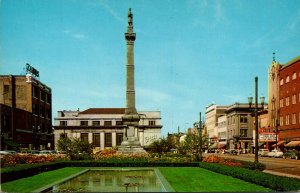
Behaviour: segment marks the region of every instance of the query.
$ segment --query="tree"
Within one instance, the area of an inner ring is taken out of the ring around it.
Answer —
[[[172,146],[167,139],[163,138],[156,140],[152,142],[149,146],[150,151],[154,153],[158,153],[160,156],[163,152],[167,152],[170,151],[170,150]]]
[[[63,151],[65,151],[68,156],[73,160],[75,160],[89,158],[92,151],[92,144],[86,141],[83,141],[79,138],[73,138],[71,139],[67,137],[62,137],[64,138],[60,138],[57,143],[58,150]]]

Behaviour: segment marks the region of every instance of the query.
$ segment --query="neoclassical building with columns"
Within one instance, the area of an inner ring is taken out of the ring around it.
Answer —
[[[94,149],[103,149],[116,147],[120,146],[124,136],[124,129],[125,125],[123,125],[122,118],[125,112],[125,108],[92,108],[82,111],[68,111],[64,110],[62,111],[58,111],[58,115],[54,119],[54,131],[55,145],[61,137],[78,138],[87,141],[93,145]],[[137,111],[140,118],[138,127],[135,131],[138,137],[142,147],[148,146],[154,141],[161,138],[161,116],[160,111]]]

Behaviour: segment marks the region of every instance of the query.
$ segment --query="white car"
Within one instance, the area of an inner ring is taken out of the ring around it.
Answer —
[[[268,156],[269,150],[267,149],[259,149],[258,154],[259,156],[263,157],[264,156]]]
[[[269,157],[275,157],[273,158],[279,157],[283,157],[283,152],[275,149],[276,150],[273,150],[270,152],[268,154]]]

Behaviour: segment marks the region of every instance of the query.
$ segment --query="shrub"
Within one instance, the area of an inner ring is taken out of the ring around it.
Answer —
[[[224,165],[213,163],[209,163],[201,162],[203,163],[199,163],[199,166],[205,169],[206,169],[219,173],[237,178],[246,181],[253,183],[278,191],[296,191],[300,190],[300,180],[292,178],[277,176],[270,174],[264,173],[260,171],[250,170],[245,168],[237,167],[224,166]]]
[[[203,158],[203,162],[214,163],[218,163],[224,165],[231,166],[235,166],[245,168],[252,170],[256,170],[263,171],[265,168],[266,167],[265,164],[260,163],[256,163],[247,161],[236,160],[231,158],[226,158],[220,157],[216,155],[211,155]]]

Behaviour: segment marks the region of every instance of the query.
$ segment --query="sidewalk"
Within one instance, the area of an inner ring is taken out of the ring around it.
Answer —
[[[270,170],[263,170],[263,172],[275,175],[289,177],[293,178],[297,178],[300,179],[300,176],[298,175],[289,174],[280,172],[278,172]]]

